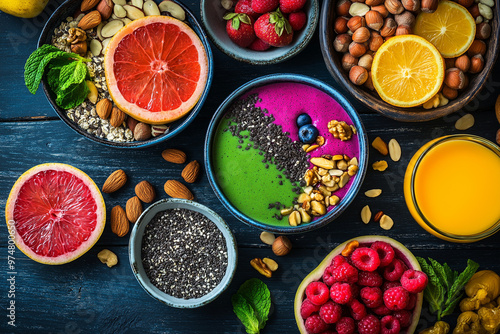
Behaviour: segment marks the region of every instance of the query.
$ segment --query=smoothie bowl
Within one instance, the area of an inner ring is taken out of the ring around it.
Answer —
[[[209,181],[217,196],[228,210],[243,222],[262,229],[279,233],[298,233],[308,231],[324,226],[340,215],[354,198],[362,183],[366,170],[368,154],[366,133],[359,117],[347,100],[332,88],[318,80],[305,76],[290,74],[278,74],[258,78],[240,87],[221,104],[210,123],[205,142],[205,162]]]

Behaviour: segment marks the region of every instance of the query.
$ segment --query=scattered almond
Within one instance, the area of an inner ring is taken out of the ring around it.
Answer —
[[[99,117],[104,120],[108,119],[111,113],[112,109],[112,103],[109,99],[105,98],[104,98],[97,103],[96,107],[96,111]]]
[[[194,197],[190,190],[184,185],[180,182],[175,180],[169,180],[165,183],[164,188],[165,192],[170,196],[174,198],[181,198],[189,200],[193,200],[195,198]]]
[[[102,188],[103,193],[111,193],[116,191],[122,187],[126,182],[127,181],[127,177],[124,171],[120,169],[115,171],[107,178]]]
[[[111,216],[110,220],[112,232],[116,234],[117,236],[122,237],[126,235],[128,233],[129,229],[129,222],[127,219],[126,214],[124,210],[121,206],[117,205],[111,211]]]
[[[134,196],[127,201],[126,206],[126,214],[127,218],[131,223],[135,223],[141,214],[143,210],[142,205],[140,199],[136,196]]]
[[[198,177],[199,176],[200,168],[200,164],[195,160],[190,162],[190,163],[186,165],[181,174],[186,183],[194,183]]]
[[[182,164],[186,162],[186,155],[183,151],[176,149],[167,149],[162,152],[162,156],[166,161],[178,164]]]
[[[388,167],[388,163],[384,160],[380,160],[382,161],[378,161],[372,164],[372,168],[375,170],[380,171],[385,171]]]
[[[376,137],[372,143],[372,147],[376,149],[378,151],[383,155],[385,156],[386,155],[389,153],[387,144],[379,137]]]
[[[274,243],[275,239],[275,235],[269,232],[263,231],[260,235],[260,240],[264,243],[268,245],[272,245]]]
[[[391,139],[388,144],[389,154],[392,160],[396,162],[400,160],[401,156],[401,148],[399,144],[396,139]]]
[[[394,224],[393,219],[386,215],[383,215],[380,220],[380,225],[384,230],[388,230],[392,228]]]
[[[361,218],[363,222],[363,223],[367,224],[370,222],[372,213],[368,205],[365,205],[361,211]]]
[[[118,126],[122,125],[125,120],[126,116],[126,114],[118,108],[117,107],[113,107],[111,112],[110,119],[110,125],[114,127],[118,127]]]
[[[379,222],[381,218],[384,214],[383,211],[379,211],[375,214],[374,219],[374,221],[377,222]]]
[[[382,192],[382,190],[380,189],[372,189],[370,190],[369,190],[365,192],[365,196],[373,198],[378,197]]]
[[[473,115],[471,114],[465,114],[465,115],[458,119],[455,124],[455,128],[458,130],[466,130],[472,127],[473,126],[475,121]]]
[[[156,193],[154,188],[153,187],[148,181],[144,180],[137,184],[135,188],[135,193],[138,198],[143,202],[146,203],[151,203],[154,199],[156,197]]]
[[[263,261],[267,266],[270,270],[274,272],[275,271],[278,269],[278,265],[277,262],[272,259],[268,258],[263,258]]]
[[[82,29],[83,30],[88,30],[98,26],[101,22],[101,14],[96,10],[90,12],[83,17],[78,24],[78,27]]]

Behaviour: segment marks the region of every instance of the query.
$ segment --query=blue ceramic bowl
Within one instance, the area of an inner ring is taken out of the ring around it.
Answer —
[[[142,148],[151,146],[167,140],[175,136],[185,129],[194,119],[197,116],[205,101],[210,89],[213,77],[213,58],[210,46],[207,38],[201,26],[191,11],[178,1],[172,0],[181,6],[186,12],[186,18],[185,22],[196,32],[202,42],[206,52],[208,60],[208,76],[205,88],[199,100],[192,110],[184,117],[174,122],[168,124],[169,128],[168,132],[162,135],[143,141],[137,141],[121,143],[110,141],[106,139],[95,136],[88,133],[67,117],[66,111],[58,106],[55,102],[55,97],[48,85],[45,76],[42,80],[43,89],[49,102],[59,117],[72,129],[89,140],[111,147],[120,148]],[[44,44],[50,44],[54,31],[67,17],[72,16],[80,8],[81,0],[67,0],[53,13],[45,25],[38,41],[38,47]],[[157,4],[162,0],[156,0]]]
[[[138,219],[131,232],[129,243],[129,260],[134,275],[143,289],[153,298],[169,306],[179,308],[195,308],[203,306],[216,299],[219,295],[223,293],[230,284],[234,275],[237,265],[237,248],[235,239],[230,229],[219,215],[207,207],[195,202],[189,200],[169,198],[154,203],[145,210]],[[228,265],[224,276],[219,284],[209,293],[203,297],[191,299],[182,299],[171,296],[161,291],[152,284],[147,276],[142,263],[141,256],[141,246],[144,233],[146,226],[157,213],[163,211],[177,208],[181,208],[201,213],[211,220],[219,229],[225,238],[228,255]]]
[[[349,205],[353,200],[360,188],[366,174],[368,159],[368,142],[366,132],[359,116],[349,102],[338,91],[321,81],[307,76],[294,74],[272,74],[255,79],[241,86],[225,99],[214,115],[209,125],[206,136],[205,143],[205,166],[209,182],[213,189],[216,195],[222,203],[233,215],[246,224],[268,231],[284,234],[292,234],[306,232],[322,227],[336,219]],[[336,206],[326,214],[311,222],[294,227],[290,226],[276,226],[263,223],[249,217],[238,210],[225,195],[220,186],[214,171],[214,164],[212,154],[215,134],[220,122],[222,121],[229,107],[246,93],[258,87],[274,83],[281,83],[284,82],[298,83],[311,86],[324,92],[337,101],[347,113],[357,130],[357,135],[352,138],[357,138],[359,145],[359,170],[356,177],[345,195],[337,206]]]
[[[296,55],[306,47],[313,35],[319,19],[319,7],[318,0],[309,0],[306,4],[304,8],[308,17],[306,26],[300,32],[294,32],[293,42],[285,47],[275,48],[271,48],[265,51],[255,51],[245,48],[240,47],[230,40],[226,31],[226,21],[222,18],[227,11],[221,5],[220,0],[201,0],[200,6],[201,8],[201,18],[210,39],[222,52],[235,59],[241,61],[254,65],[264,65],[280,63]]]

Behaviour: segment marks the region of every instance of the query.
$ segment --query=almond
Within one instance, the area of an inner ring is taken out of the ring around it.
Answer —
[[[90,12],[83,17],[78,24],[78,27],[82,29],[83,30],[88,30],[98,26],[101,22],[101,14],[96,10]]]
[[[122,207],[118,205],[111,210],[111,217],[110,219],[112,232],[116,234],[117,236],[122,237],[126,235],[128,233],[129,229],[129,222],[127,219],[126,214]]]
[[[127,201],[126,206],[126,214],[127,218],[131,223],[135,223],[141,214],[143,210],[142,205],[140,199],[136,196],[134,196]]]
[[[189,163],[183,170],[181,174],[184,180],[188,183],[194,183],[198,177],[200,170],[200,164],[195,160]]]
[[[115,171],[107,178],[102,188],[103,193],[111,193],[116,191],[122,187],[126,182],[127,181],[127,177],[124,171],[120,169]]]
[[[100,13],[103,20],[106,20],[112,15],[114,7],[114,4],[112,0],[101,0],[98,5],[97,8],[97,9]]]
[[[105,120],[108,119],[111,113],[112,107],[112,102],[108,99],[106,98],[99,101],[96,106],[96,111],[98,115],[100,118]]]
[[[174,180],[169,180],[165,183],[164,188],[165,192],[170,196],[174,198],[181,198],[189,200],[193,200],[195,198],[194,197],[190,190],[184,185],[178,181]]]
[[[87,11],[91,9],[97,5],[98,4],[100,0],[83,0],[80,7],[80,10],[83,12]]]
[[[151,203],[154,199],[156,195],[155,190],[151,184],[147,181],[144,180],[137,184],[135,188],[135,192],[137,197],[142,201],[146,203]]]
[[[162,156],[166,161],[178,164],[182,164],[185,163],[186,159],[186,155],[183,151],[176,149],[167,149],[162,152]]]
[[[122,125],[125,120],[126,116],[126,114],[118,108],[117,107],[113,107],[111,112],[110,119],[109,121],[111,126],[116,127]]]

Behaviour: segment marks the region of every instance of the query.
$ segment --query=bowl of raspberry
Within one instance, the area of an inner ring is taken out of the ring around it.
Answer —
[[[352,333],[357,332],[361,334],[382,333],[414,333],[420,317],[423,298],[423,291],[427,285],[428,279],[414,256],[405,246],[393,239],[387,237],[373,235],[359,237],[346,241],[333,250],[300,284],[295,297],[294,307],[296,321],[301,334],[323,333],[329,331],[340,333]]]
[[[224,0],[218,1],[201,0],[201,18],[210,39],[221,51],[234,59],[256,65],[265,65],[278,63],[293,57],[306,47],[313,35],[317,25],[319,16],[319,9],[318,0]]]

